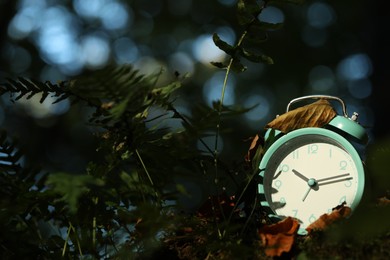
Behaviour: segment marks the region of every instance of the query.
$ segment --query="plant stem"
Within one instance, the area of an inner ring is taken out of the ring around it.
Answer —
[[[152,187],[154,187],[154,184],[152,179],[150,175],[148,170],[147,169],[145,164],[144,163],[142,158],[139,153],[138,149],[135,149],[135,151],[140,162],[147,176]],[[155,192],[156,200],[158,197],[157,191],[156,190]]]
[[[223,103],[226,91],[228,78],[230,74],[231,68],[234,61],[234,57],[230,58],[229,63],[227,67],[225,75],[222,89],[221,94],[221,96],[218,108],[218,116],[216,128],[215,143],[213,157],[214,161],[215,175],[214,182],[216,186],[217,191],[217,195],[219,194],[218,191],[218,139],[220,134],[221,116],[223,107]],[[247,34],[247,31],[244,31],[240,38],[235,47],[236,48],[240,47],[244,39]],[[222,234],[219,228],[218,229],[218,234],[221,239],[225,235],[225,230]],[[220,203],[218,203],[220,208],[220,211],[223,217],[224,217],[222,208]],[[219,196],[216,197],[219,198]],[[230,216],[229,219],[230,221]]]

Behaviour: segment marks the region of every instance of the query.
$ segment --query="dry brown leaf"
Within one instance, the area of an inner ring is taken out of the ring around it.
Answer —
[[[259,135],[256,134],[255,138],[254,136],[251,143],[251,144],[249,148],[246,157],[245,155],[245,159],[247,162],[251,162],[250,161],[252,157],[253,151],[255,151],[257,148],[259,144],[258,143],[259,139]]]
[[[250,163],[255,156],[256,154],[257,153],[262,151],[258,151],[258,148],[262,148],[263,144],[264,144],[264,140],[261,138],[256,133],[256,136],[252,138],[251,137],[252,141],[249,148],[247,153],[244,158],[247,163]]]
[[[296,233],[299,227],[299,222],[295,219],[291,217],[288,217],[283,220],[274,224],[265,226],[260,229],[259,232],[262,242],[265,247],[265,255],[272,257],[277,256],[281,256],[283,252],[289,252],[294,244]]]
[[[284,133],[297,129],[301,128],[310,127],[321,127],[325,125],[331,121],[337,114],[337,113],[328,101],[324,99],[321,99],[317,101],[308,105],[306,105],[290,111],[284,114],[279,116],[269,123],[267,124],[265,128],[271,128],[279,130]]]
[[[325,230],[328,226],[337,221],[343,219],[347,217],[351,214],[351,208],[350,208],[346,206],[342,205],[338,207],[337,207],[329,214],[325,214],[321,215],[318,219],[309,225],[306,229],[310,235],[311,231],[317,230]]]

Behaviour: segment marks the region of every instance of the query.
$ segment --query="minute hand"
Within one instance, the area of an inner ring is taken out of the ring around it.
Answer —
[[[352,179],[352,177],[343,178],[341,177],[345,177],[349,175],[349,173],[345,173],[347,174],[343,174],[334,176],[321,179],[317,180],[318,185],[324,185],[338,182]],[[338,180],[330,181],[328,180],[334,180],[332,179],[336,179]],[[326,181],[328,182],[323,182]]]

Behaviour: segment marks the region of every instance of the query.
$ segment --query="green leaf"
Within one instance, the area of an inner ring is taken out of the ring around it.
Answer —
[[[266,150],[276,141],[278,136],[275,130],[276,129],[271,129],[270,131],[269,129],[268,135],[265,141],[264,148]]]
[[[239,0],[237,4],[237,18],[240,25],[246,25],[252,23],[252,21],[256,20],[258,15],[261,11],[261,7],[257,4],[255,0]]]
[[[262,43],[268,40],[268,36],[267,33],[268,31],[277,30],[283,27],[284,23],[272,23],[262,22],[258,20],[256,20],[247,28],[247,32],[248,32],[246,39],[247,40],[254,43]]]
[[[130,96],[130,95],[123,100],[117,104],[112,107],[109,112],[114,120],[118,120],[125,112],[129,102]]]
[[[274,63],[271,57],[268,56],[263,54],[256,54],[252,52],[246,50],[242,48],[241,50],[242,56],[249,60],[253,62],[259,63],[261,62],[267,64],[272,64]]]
[[[139,174],[137,172],[133,172],[129,175],[127,172],[121,171],[120,176],[121,180],[125,183],[129,192],[133,192],[137,194],[146,194],[154,196],[156,191],[155,190],[149,183],[145,183],[139,178]]]
[[[104,181],[100,179],[95,178],[90,175],[77,175],[65,173],[57,173],[48,176],[46,183],[52,191],[61,195],[61,200],[65,201],[69,205],[69,209],[71,213],[76,213],[78,204],[78,199],[84,194],[89,191],[91,186],[104,186]]]
[[[236,72],[239,73],[244,72],[247,68],[242,64],[240,60],[236,58],[237,59],[234,59],[231,65],[231,69]]]
[[[165,86],[153,89],[151,92],[152,96],[153,96],[158,99],[163,99],[167,100],[173,92],[180,88],[181,87],[181,83],[179,81],[175,81]]]
[[[213,35],[213,40],[216,46],[223,51],[228,54],[232,56],[234,55],[235,49],[235,48],[227,43],[221,39],[220,38],[215,32]]]
[[[258,105],[256,105],[248,108],[240,107],[242,106],[230,105],[222,105],[222,107],[220,107],[220,101],[216,101],[212,103],[212,107],[217,110],[219,108],[223,116],[235,116],[243,114],[248,112]]]
[[[210,62],[212,65],[218,68],[222,69],[226,69],[228,65],[224,63],[220,62]]]

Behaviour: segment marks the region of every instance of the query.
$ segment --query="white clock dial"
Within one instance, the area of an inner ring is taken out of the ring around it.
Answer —
[[[330,213],[334,207],[343,203],[350,207],[357,193],[358,175],[356,167],[352,158],[346,151],[336,146],[326,143],[311,143],[297,148],[292,151],[282,160],[274,173],[271,186],[274,191],[271,195],[271,206],[278,215],[292,216],[297,218],[302,221],[301,227],[304,228],[325,213]]]
[[[292,216],[300,220],[300,232],[305,233],[305,228],[325,213],[330,213],[332,209],[342,204],[353,209],[359,202],[363,193],[364,181],[363,167],[360,158],[351,145],[340,136],[324,129],[296,131],[295,135],[284,136],[276,141],[276,145],[271,146],[269,152],[265,154],[260,168],[263,181],[259,188],[260,194],[264,194],[265,204],[272,211],[271,215],[282,217]]]

